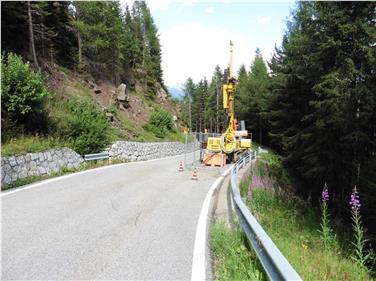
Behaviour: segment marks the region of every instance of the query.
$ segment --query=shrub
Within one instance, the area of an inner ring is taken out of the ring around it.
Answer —
[[[49,94],[48,90],[44,86],[41,74],[32,70],[28,63],[24,63],[18,55],[10,53],[6,56],[1,56],[1,87],[2,89],[1,98],[3,129],[3,133],[12,130],[12,132],[8,132],[10,136],[15,133],[14,126],[30,132],[47,130],[46,116],[47,116],[44,104]]]
[[[110,142],[110,126],[104,113],[98,110],[98,108],[93,104],[89,102],[78,102],[68,101],[66,105],[69,113],[65,116],[65,120],[61,120],[60,125],[61,126],[60,133],[64,137],[70,142],[73,149],[78,153],[83,154],[99,152],[107,146]]]
[[[158,137],[161,138],[165,137],[173,128],[173,121],[172,117],[170,113],[162,109],[156,109],[151,115],[148,123],[144,125],[144,128],[149,131],[153,133]]]

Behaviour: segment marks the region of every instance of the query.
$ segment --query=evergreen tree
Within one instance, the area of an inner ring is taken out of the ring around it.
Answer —
[[[210,131],[213,132],[220,133],[223,127],[225,115],[223,108],[222,85],[223,74],[218,64],[215,68],[209,88],[209,94],[208,99],[209,111],[208,115],[210,120]]]
[[[247,121],[247,126],[251,124],[248,124],[249,120],[249,112],[250,114],[249,106],[251,98],[250,96],[249,85],[249,78],[244,64],[242,64],[239,69],[238,72],[238,79],[237,90],[235,100],[235,109],[237,116],[238,119]]]
[[[247,130],[253,135],[253,139],[261,144],[267,135],[268,121],[267,123],[268,115],[268,107],[270,99],[270,91],[269,86],[270,82],[265,63],[262,57],[260,49],[257,48],[254,61],[253,61],[249,72],[248,74],[243,64],[238,71],[238,86],[237,95],[235,100],[236,110],[239,120],[245,120]]]
[[[192,79],[188,78],[184,85],[183,91],[184,93],[182,105],[182,119],[184,122],[190,129],[192,132],[192,125],[196,123],[193,121],[192,123],[192,107],[193,97],[195,90],[195,85]]]
[[[304,196],[319,196],[322,185],[326,181],[333,191],[338,214],[345,211],[349,194],[354,185],[360,186],[361,194],[366,202],[364,208],[365,218],[369,225],[375,225],[374,214],[370,204],[375,202],[376,169],[374,156],[375,142],[375,57],[374,39],[375,35],[375,2],[300,2],[282,44],[282,48],[277,51],[271,62],[273,99],[269,114],[273,144],[285,154],[285,160],[292,173],[301,180],[299,191]],[[376,234],[376,229],[371,230]]]
[[[121,65],[120,56],[121,44],[123,37],[123,33],[121,15],[119,2],[113,1],[108,2],[98,1],[93,2],[74,2],[77,11],[79,11],[79,19],[74,22],[82,37],[82,55],[86,58],[85,67],[96,76],[101,76],[105,73],[107,73],[107,78],[111,79],[115,83],[119,80],[118,75]]]

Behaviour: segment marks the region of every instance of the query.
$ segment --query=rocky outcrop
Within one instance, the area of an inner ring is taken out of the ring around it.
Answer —
[[[73,150],[68,148],[64,148],[60,149],[52,149],[47,151],[36,153],[29,153],[24,155],[5,157],[1,157],[1,184],[8,184],[17,180],[31,176],[49,175],[60,170],[62,167],[73,168],[77,168],[84,162],[83,158]]]
[[[128,98],[126,90],[126,84],[122,83],[122,85],[121,83],[117,89],[116,88],[116,92],[117,96],[116,97],[117,101],[122,102],[128,102]]]
[[[129,107],[130,98],[129,97],[127,90],[126,84],[123,83],[119,85],[119,86],[116,90],[116,101],[120,109],[124,110]]]
[[[157,95],[158,99],[162,102],[162,101],[166,101],[168,96],[168,95],[165,90],[164,90],[161,86],[157,92]]]

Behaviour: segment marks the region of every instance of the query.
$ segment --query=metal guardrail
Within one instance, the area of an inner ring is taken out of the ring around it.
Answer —
[[[109,159],[109,153],[107,152],[102,152],[104,153],[100,153],[88,154],[84,155],[84,159],[85,161],[102,160]]]
[[[302,280],[302,279],[279,250],[251,213],[243,201],[240,194],[237,183],[237,177],[238,171],[251,161],[256,158],[256,152],[249,152],[239,159],[234,166],[231,172],[231,185],[232,195],[235,206],[240,222],[260,261],[270,280]]]

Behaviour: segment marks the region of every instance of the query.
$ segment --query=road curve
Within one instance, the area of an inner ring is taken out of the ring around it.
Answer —
[[[177,172],[178,162],[183,159],[183,155],[162,160],[125,164],[103,169],[99,169],[39,185],[37,187],[2,196],[2,280],[43,279],[66,280],[89,279],[188,280],[191,276],[192,257],[197,223],[201,207],[209,187],[220,174],[220,168],[199,168],[199,181],[190,180],[191,171]]]

